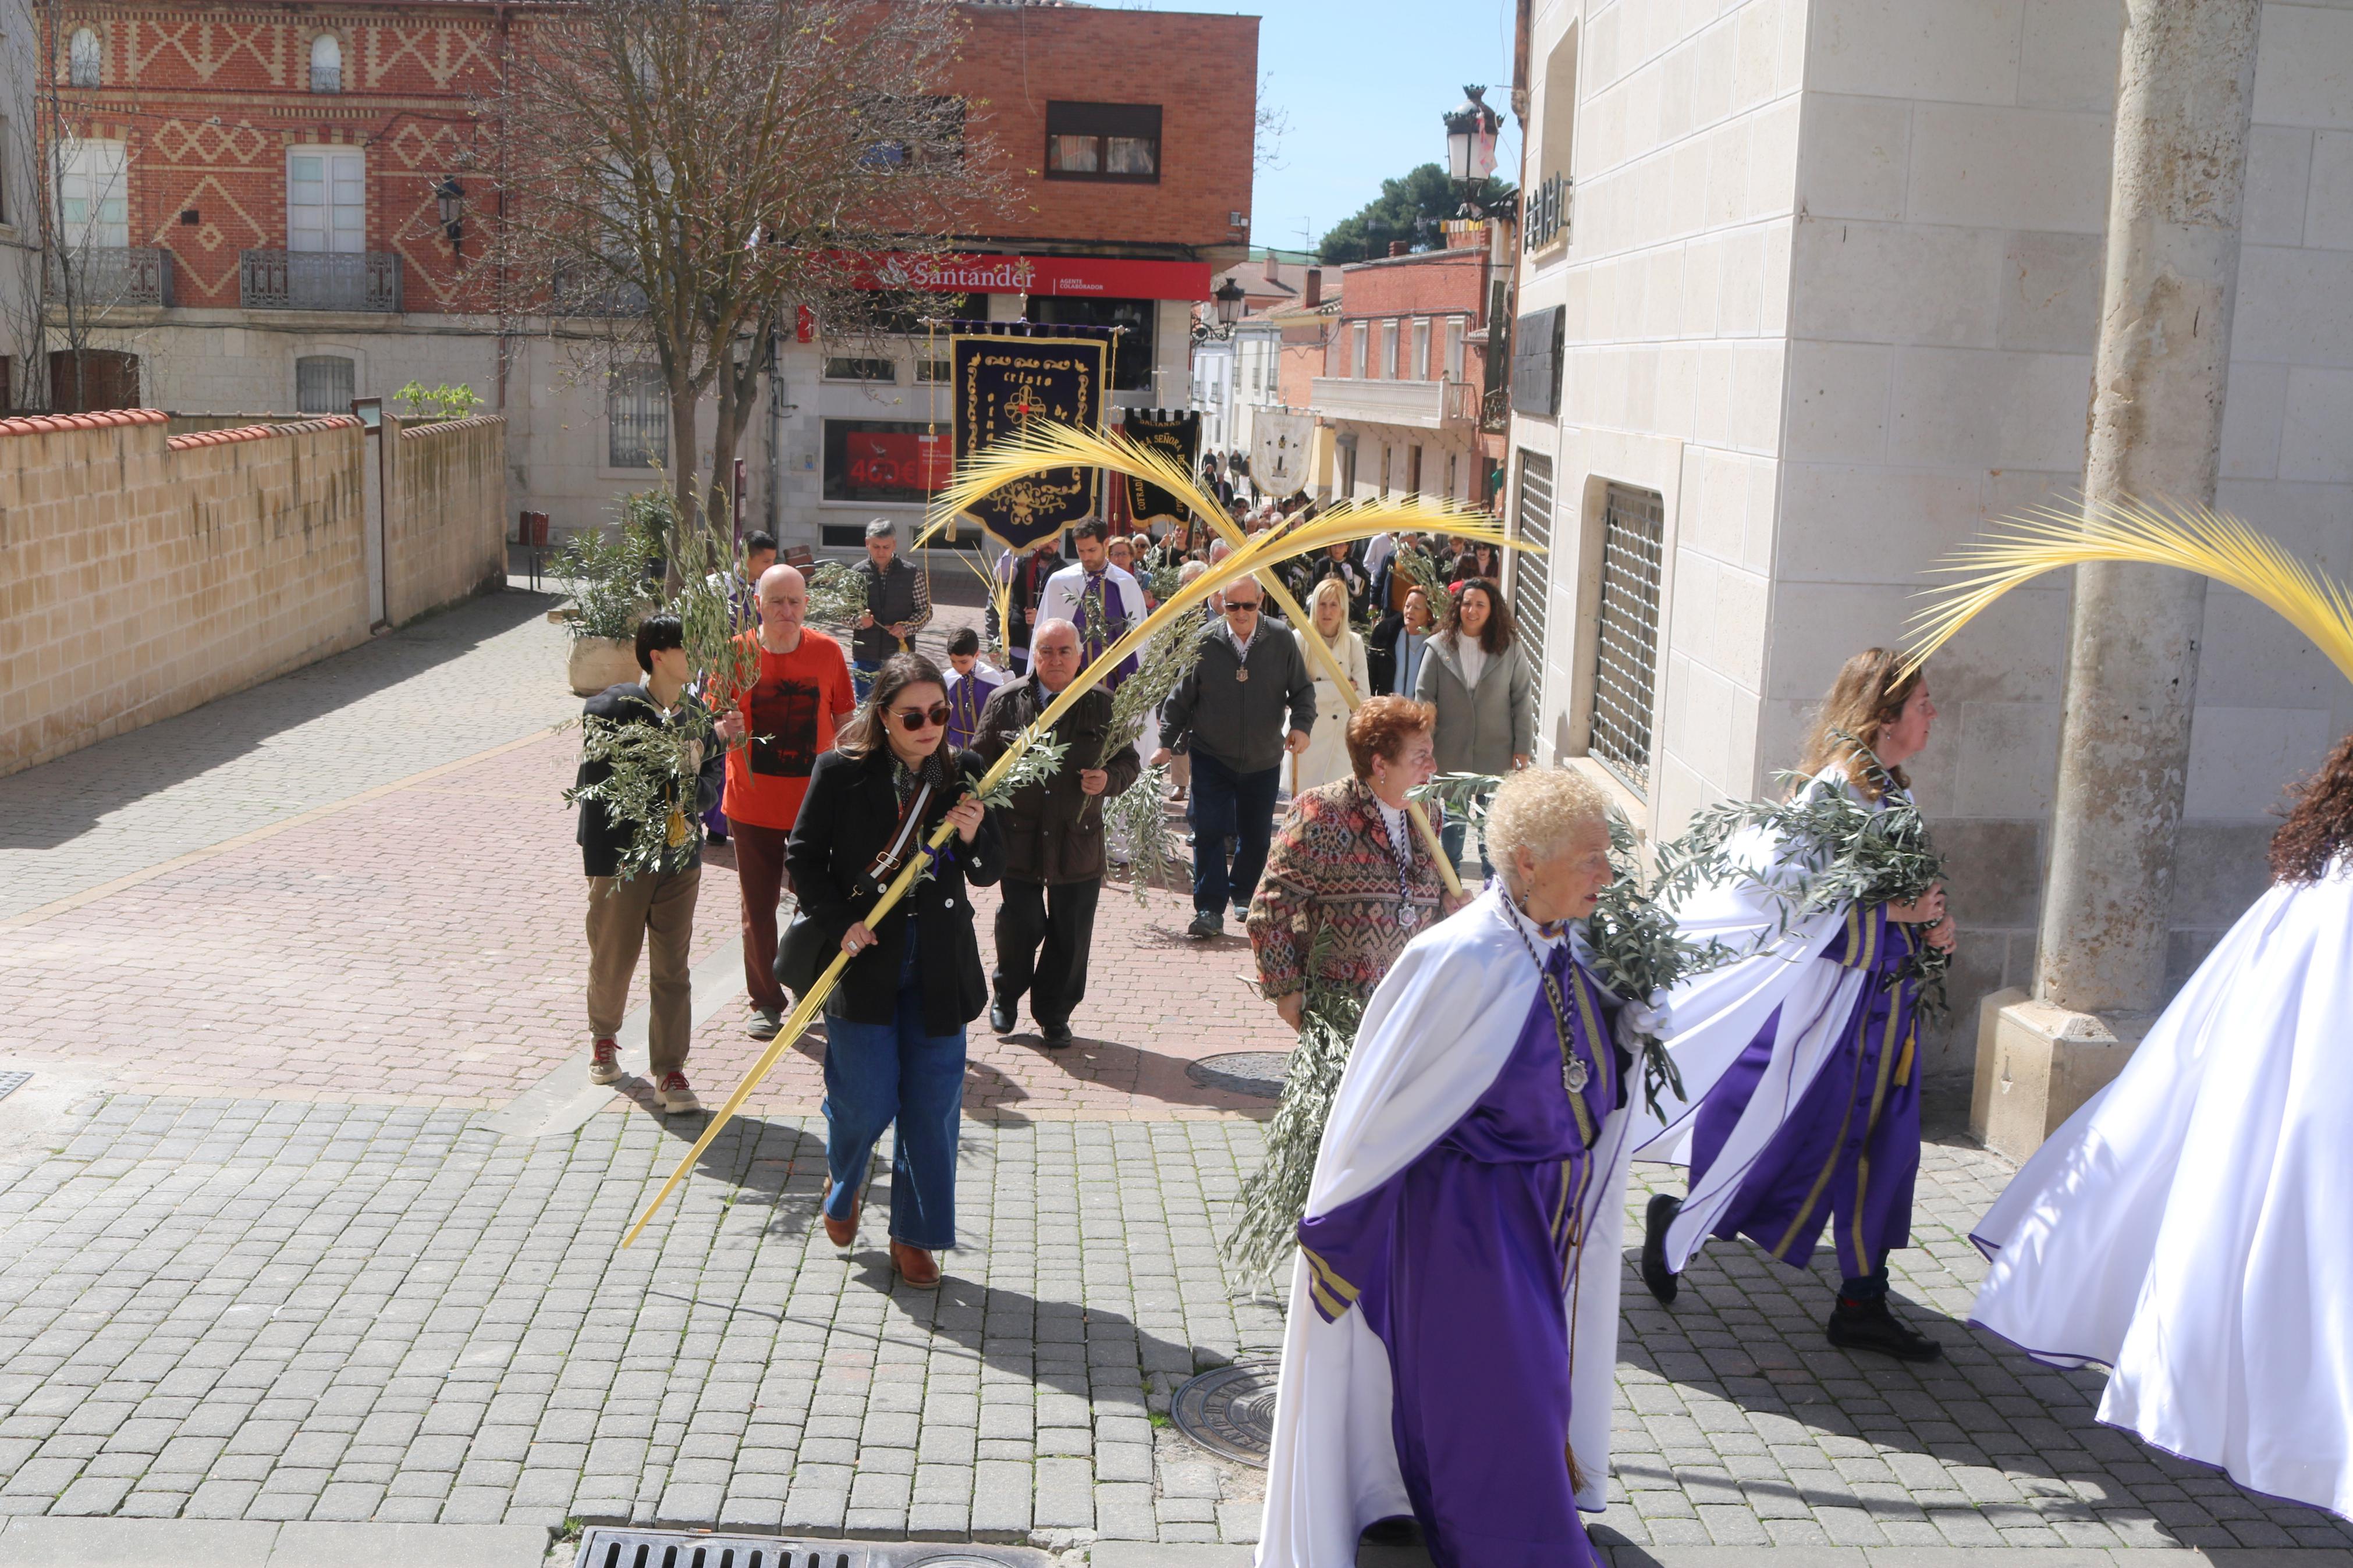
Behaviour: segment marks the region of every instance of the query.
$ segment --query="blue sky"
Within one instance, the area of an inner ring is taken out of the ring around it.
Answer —
[[[1460,101],[1464,83],[1489,83],[1488,101],[1506,116],[1497,173],[1509,178],[1516,172],[1519,147],[1516,128],[1508,116],[1514,0],[1155,0],[1124,8],[1257,15],[1261,17],[1259,64],[1267,100],[1287,111],[1290,124],[1276,168],[1259,171],[1252,206],[1254,244],[1301,248],[1303,225],[1313,238],[1377,196],[1381,179],[1445,157],[1440,115]]]

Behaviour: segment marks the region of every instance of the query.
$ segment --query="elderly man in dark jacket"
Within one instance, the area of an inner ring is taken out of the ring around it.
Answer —
[[[1103,804],[1135,784],[1140,769],[1134,748],[1110,744],[1113,698],[1099,688],[1086,693],[1057,721],[1051,733],[1070,748],[1052,779],[1024,788],[997,814],[1005,851],[1002,899],[995,927],[997,958],[989,1023],[1000,1037],[1013,1031],[1018,1002],[1027,992],[1045,1046],[1060,1049],[1073,1042],[1069,1019],[1084,995],[1093,921],[1106,858]],[[995,692],[983,710],[973,750],[991,764],[1080,673],[1080,635],[1071,621],[1056,618],[1039,623],[1031,647],[1031,672]]]
[[[1305,749],[1316,710],[1314,682],[1296,638],[1262,623],[1262,589],[1255,579],[1246,578],[1223,591],[1222,625],[1205,631],[1201,657],[1165,705],[1155,766],[1190,749],[1196,917],[1187,933],[1199,939],[1221,935],[1227,902],[1244,921],[1268,854],[1282,755]]]

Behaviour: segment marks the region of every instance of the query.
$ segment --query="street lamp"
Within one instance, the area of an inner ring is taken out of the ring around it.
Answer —
[[[454,257],[461,255],[463,230],[462,216],[463,188],[454,175],[448,175],[434,189],[439,219],[446,236],[451,244]]]
[[[1483,100],[1484,86],[1465,86],[1465,100],[1441,116],[1446,129],[1450,176],[1462,200],[1464,216],[1483,217],[1485,214],[1472,198],[1495,170],[1495,145],[1502,117]]]
[[[1243,312],[1245,291],[1230,275],[1213,293],[1212,298],[1216,317],[1220,327],[1229,330],[1239,321]]]

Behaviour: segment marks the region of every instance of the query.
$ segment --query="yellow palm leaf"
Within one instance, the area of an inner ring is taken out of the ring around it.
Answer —
[[[2353,594],[2241,520],[2206,506],[2143,502],[2126,498],[2086,502],[2078,510],[2044,506],[1994,522],[1990,534],[1958,547],[1937,570],[1962,579],[1932,594],[1930,605],[1914,617],[1906,669],[1916,668],[2002,595],[2045,572],[2088,563],[2135,563],[2171,566],[2197,573],[2245,593],[2280,615],[2353,679]]]

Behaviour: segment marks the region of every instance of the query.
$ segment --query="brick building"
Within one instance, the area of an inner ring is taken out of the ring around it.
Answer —
[[[614,497],[675,466],[660,399],[642,374],[580,364],[546,332],[501,331],[477,270],[492,195],[462,176],[460,152],[475,133],[468,97],[491,89],[501,60],[533,47],[531,7],[389,0],[278,10],[194,0],[78,0],[61,9],[46,61],[63,87],[69,123],[57,198],[76,248],[71,300],[49,299],[53,342],[61,309],[79,312],[98,368],[80,402],[154,404],[185,410],[332,411],[414,381],[468,384],[509,422],[510,500],[550,514],[558,531],[603,521]],[[968,236],[975,265],[935,286],[967,292],[975,315],[1124,325],[1113,398],[1123,405],[1181,404],[1187,387],[1190,314],[1214,270],[1244,254],[1253,152],[1257,25],[1254,17],[1134,13],[1061,5],[973,4],[955,89],[971,105],[974,134],[1016,179],[1018,193]],[[786,344],[745,443],[746,512],[793,542],[848,542],[871,514],[919,515],[926,475],[860,461],[860,446],[945,426],[945,386],[929,378],[944,346],[908,341],[890,354],[829,353],[822,340]],[[454,246],[443,228],[438,188],[458,175],[463,239]]]

